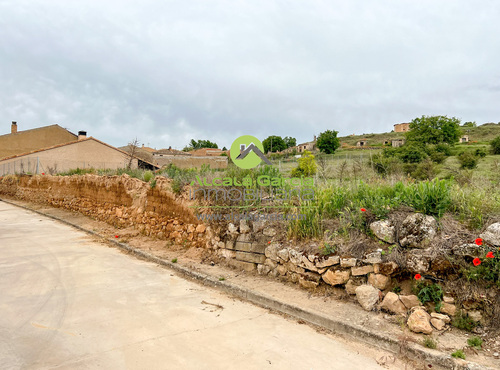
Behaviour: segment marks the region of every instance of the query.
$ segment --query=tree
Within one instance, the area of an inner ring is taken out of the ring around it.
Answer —
[[[337,137],[338,132],[336,131],[328,130],[319,134],[317,139],[316,144],[320,151],[325,153],[330,154],[334,153],[336,149],[340,147],[340,141]]]
[[[496,138],[491,141],[491,143],[490,143],[493,154],[500,154],[500,136],[497,136]]]
[[[460,120],[454,117],[450,118],[443,116],[423,116],[420,118],[415,118],[410,124],[410,130],[406,134],[407,142],[411,142],[419,145],[426,144],[433,144],[446,143],[453,145],[458,142],[462,134],[460,127]]]
[[[262,143],[264,147],[264,151],[265,153],[272,152],[276,152],[285,150],[287,147],[285,141],[280,136],[276,136],[272,135],[265,139]]]
[[[295,138],[286,136],[283,140],[284,140],[287,149],[288,148],[289,148],[297,145],[296,140]]]
[[[133,141],[128,144],[126,152],[128,153],[127,158],[128,163],[127,163],[126,169],[131,169],[133,162],[134,158],[136,158],[136,155],[138,151],[139,140],[136,137]]]
[[[477,127],[477,125],[475,121],[471,122],[466,122],[461,126],[464,127]]]
[[[218,148],[217,144],[208,140],[199,140],[197,141],[193,139],[191,139],[190,143],[182,150],[185,151],[189,151],[204,148]]]

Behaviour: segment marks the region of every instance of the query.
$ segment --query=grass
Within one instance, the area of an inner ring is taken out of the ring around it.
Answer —
[[[170,261],[173,263],[177,263],[178,261],[178,259],[176,258],[174,258]]]
[[[464,354],[463,350],[459,349],[460,350],[457,350],[451,354],[452,357],[457,358],[464,359],[464,360],[466,359],[465,352]]]
[[[483,341],[480,337],[474,336],[467,339],[467,344],[471,347],[475,348],[476,349],[481,349],[483,342]]]
[[[473,320],[467,315],[465,315],[461,312],[455,316],[452,321],[452,325],[457,328],[463,330],[470,332],[477,326],[477,323]]]
[[[425,336],[423,340],[423,344],[426,348],[435,349],[437,348],[437,341],[432,338],[428,336]]]

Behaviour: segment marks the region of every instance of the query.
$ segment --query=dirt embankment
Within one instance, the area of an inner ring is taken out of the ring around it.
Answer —
[[[7,176],[0,180],[0,195],[7,196],[19,199],[63,208],[78,212],[117,227],[133,227],[139,230],[142,234],[164,240],[173,240],[176,244],[195,246],[204,246],[206,227],[198,221],[188,203],[175,197],[170,190],[169,180],[165,178],[157,178],[154,188],[149,184],[124,174],[120,176],[112,176],[106,177],[94,175],[72,176]]]

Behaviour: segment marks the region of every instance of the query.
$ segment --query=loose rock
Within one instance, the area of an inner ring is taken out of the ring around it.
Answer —
[[[380,274],[371,273],[368,277],[368,283],[375,287],[376,288],[382,290],[386,289],[390,282],[390,277]]]
[[[427,312],[422,309],[417,309],[413,311],[410,315],[408,319],[407,324],[410,330],[416,333],[432,334],[432,328],[430,322],[431,317]]]
[[[331,270],[331,269],[327,271],[322,275],[322,278],[327,284],[335,286],[336,285],[340,285],[344,284],[349,280],[350,274],[350,270]]]
[[[370,224],[370,228],[374,235],[381,240],[391,244],[395,243],[394,233],[395,235],[395,230],[390,221],[388,220],[383,220],[381,221],[376,221]]]
[[[379,290],[370,285],[360,285],[355,291],[357,300],[364,309],[371,312],[379,300]]]
[[[404,304],[400,301],[398,295],[392,292],[388,292],[384,298],[383,302],[381,303],[380,308],[392,313],[399,314],[406,314],[407,310],[407,309]]]

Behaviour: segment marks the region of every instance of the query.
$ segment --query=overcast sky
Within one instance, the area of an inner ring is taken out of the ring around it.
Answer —
[[[390,131],[395,123],[406,122],[423,115],[447,115],[479,123],[500,121],[500,1],[402,1],[227,0],[99,1],[46,0],[42,1],[0,0],[0,134],[10,133],[10,121],[17,121],[20,130],[58,123],[71,131],[86,130],[88,134],[116,146],[121,146],[137,137],[141,143],[158,148],[170,146],[181,149],[192,139],[208,139],[228,148],[237,136],[249,134],[263,139],[269,135],[294,136],[300,142],[312,140],[312,136],[328,129],[338,130],[340,135]]]

